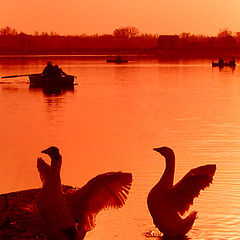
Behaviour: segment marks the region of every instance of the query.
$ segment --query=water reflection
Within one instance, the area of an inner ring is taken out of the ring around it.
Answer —
[[[6,84],[5,86],[1,86],[3,87],[1,88],[4,93],[5,91],[8,92],[18,92],[19,90],[20,89],[15,86],[13,86]]]
[[[29,91],[36,92],[42,92],[45,94],[43,95],[50,96],[57,96],[65,94],[68,92],[74,92],[74,84],[73,86],[63,87],[51,87],[53,88],[47,87],[40,87],[42,88],[31,86],[29,87]]]
[[[0,81],[1,86],[3,84],[11,84],[11,82],[9,81]]]
[[[55,121],[59,122],[59,118],[61,118],[67,98],[65,95],[70,94],[74,94],[74,86],[70,87],[68,87],[62,88],[64,87],[59,88],[53,87],[55,88],[38,88],[29,86],[29,92],[35,94],[39,94],[40,92],[43,96],[44,97],[44,101],[43,101],[46,105],[46,112],[51,113],[49,117],[50,117],[49,120],[53,120],[56,123]],[[60,113],[56,115],[56,112],[58,112]]]
[[[191,240],[191,238],[185,235],[183,236],[179,236],[173,237],[163,236],[163,234],[159,232],[149,231],[144,234],[146,238],[151,239],[167,240]]]
[[[183,236],[171,237],[167,237],[163,236],[159,238],[162,240],[189,240],[192,239],[187,236]]]
[[[187,236],[184,236],[170,237],[163,236],[158,239],[165,240],[189,240],[192,239]]]

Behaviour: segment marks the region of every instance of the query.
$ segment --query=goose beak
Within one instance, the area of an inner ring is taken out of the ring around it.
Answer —
[[[158,152],[159,150],[159,148],[153,148],[153,150]]]
[[[47,149],[42,151],[40,152],[43,153],[48,154]]]

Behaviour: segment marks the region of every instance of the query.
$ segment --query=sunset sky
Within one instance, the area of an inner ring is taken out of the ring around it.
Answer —
[[[14,28],[19,32],[21,31],[31,34],[36,31],[40,32],[56,32],[60,34],[96,34],[113,33],[114,29],[121,27],[132,26],[138,28],[141,33],[174,34],[179,34],[183,32],[189,32],[195,34],[216,35],[220,29],[227,28],[233,32],[240,32],[240,13],[239,15],[240,4],[240,0],[47,0],[0,0],[0,28],[7,26]]]

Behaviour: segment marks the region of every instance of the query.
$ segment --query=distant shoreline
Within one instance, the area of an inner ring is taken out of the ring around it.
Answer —
[[[132,55],[154,57],[162,59],[206,58],[208,59],[229,58],[239,58],[240,54],[240,33],[234,34],[226,29],[221,30],[217,36],[213,36],[193,35],[189,33],[183,33],[179,35],[162,35],[142,34],[134,27],[126,27],[115,29],[114,34],[94,35],[78,35],[74,36],[68,35],[65,36],[52,33],[38,33],[31,35],[23,33],[19,33],[14,29],[10,27],[6,27],[0,30],[0,56],[8,55],[6,56],[20,55],[24,56],[37,55],[46,56],[50,55],[57,56],[67,56],[92,55],[114,56],[118,55],[125,56]]]
[[[145,58],[168,59],[187,59],[191,58],[193,59],[198,58],[202,58],[211,60],[215,60],[220,57],[225,58],[231,58],[233,55],[235,59],[240,59],[240,49],[202,49],[198,50],[192,49],[165,50],[156,49],[147,49],[125,50],[126,49],[118,50],[103,50],[99,49],[98,51],[91,50],[87,50],[75,52],[61,51],[60,52],[46,51],[42,52],[11,51],[10,53],[6,51],[0,51],[0,59],[9,58],[7,59],[14,58],[36,58],[49,59],[47,58],[58,59],[62,58],[66,59],[89,58],[113,58],[118,55],[120,55],[126,58]]]

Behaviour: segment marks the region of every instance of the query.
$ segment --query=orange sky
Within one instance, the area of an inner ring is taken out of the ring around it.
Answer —
[[[133,26],[139,29],[141,33],[178,34],[185,32],[196,34],[216,35],[220,29],[227,28],[234,32],[240,31],[240,13],[239,15],[240,4],[240,0],[57,0],[0,0],[0,28],[9,26],[26,33],[34,33],[36,30],[40,32],[46,31],[50,33],[52,31],[61,34],[94,34],[113,33],[114,29],[120,27]]]

